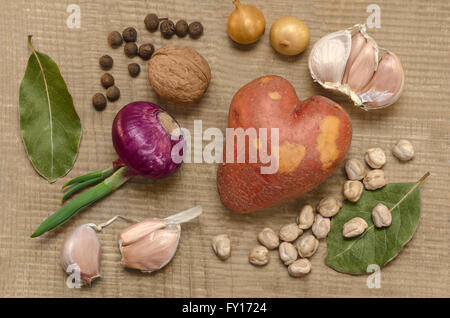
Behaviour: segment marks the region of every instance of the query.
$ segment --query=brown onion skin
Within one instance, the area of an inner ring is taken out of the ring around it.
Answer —
[[[235,0],[234,3],[236,8],[230,15],[228,21],[228,33],[231,39],[236,42],[240,44],[250,44],[255,42],[264,34],[266,22],[264,16],[260,10],[253,6],[242,5],[239,0]]]

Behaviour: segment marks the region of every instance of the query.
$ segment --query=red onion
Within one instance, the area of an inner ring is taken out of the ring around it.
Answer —
[[[163,178],[173,173],[181,166],[182,150],[185,144],[180,128],[175,119],[159,106],[148,102],[134,102],[123,107],[117,115],[113,123],[112,134],[113,143],[120,160],[114,164],[114,167],[84,175],[74,179],[65,184],[64,188],[68,189],[63,197],[63,201],[79,191],[91,185],[96,184],[93,188],[85,191],[67,203],[44,221],[31,236],[36,237],[64,223],[80,211],[116,190],[133,176],[137,174],[150,178]],[[174,162],[172,158],[172,153],[175,146],[174,155],[179,155]],[[176,153],[179,148],[180,153]]]
[[[121,109],[115,118],[112,129],[112,136],[114,147],[122,162],[131,169],[134,173],[150,178],[163,178],[175,172],[181,165],[181,163],[175,163],[172,159],[171,155],[172,149],[175,145],[181,142],[185,142],[182,137],[171,137],[174,130],[180,127],[173,117],[160,107],[154,104],[146,102],[134,102],[127,105]],[[182,156],[182,146],[181,148],[180,156]]]

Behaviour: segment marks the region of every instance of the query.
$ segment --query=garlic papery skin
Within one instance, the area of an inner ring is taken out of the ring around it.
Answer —
[[[312,78],[323,87],[346,95],[358,106],[366,110],[385,108],[394,103],[400,97],[404,83],[404,72],[401,62],[395,54],[378,46],[374,39],[367,34],[365,25],[356,25],[348,29],[328,34],[322,38],[313,46],[309,59],[309,67]]]
[[[202,212],[201,206],[197,206],[163,219],[146,220],[135,224],[127,228],[120,234],[118,239],[119,247],[122,257],[122,265],[129,268],[140,270],[144,272],[152,272],[160,269],[169,263],[175,255],[179,242],[181,234],[181,228],[180,224],[187,222],[199,216]]]
[[[93,280],[101,276],[100,273],[101,245],[95,230],[90,225],[86,224],[77,227],[67,236],[63,244],[61,255],[61,261],[63,269],[67,274],[75,274],[75,278],[77,278],[78,272],[82,283],[89,286]]]

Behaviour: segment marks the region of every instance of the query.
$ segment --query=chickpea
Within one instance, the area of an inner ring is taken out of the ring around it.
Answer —
[[[386,227],[390,226],[392,221],[392,216],[390,210],[383,204],[379,203],[373,208],[372,213],[372,219],[374,223],[377,228]]]
[[[264,228],[257,236],[258,241],[264,246],[270,250],[277,248],[279,246],[280,242],[278,235],[270,228]]]
[[[371,168],[378,169],[384,166],[386,162],[386,156],[384,152],[381,148],[371,148],[366,151],[365,156],[365,160],[366,162]]]
[[[344,183],[343,192],[344,196],[350,201],[353,202],[357,202],[360,198],[363,192],[364,188],[364,186],[362,182],[354,180],[349,180]]]
[[[331,217],[337,214],[342,206],[342,202],[334,197],[331,196],[327,196],[321,200],[318,205],[317,209],[320,214],[324,217]]]
[[[303,230],[299,228],[297,224],[295,223],[291,223],[281,227],[280,230],[279,235],[281,240],[284,241],[288,242],[292,242],[297,239],[299,235],[303,234]]]
[[[298,239],[295,245],[297,249],[299,255],[303,258],[309,258],[314,255],[314,254],[317,250],[319,246],[319,242],[313,235],[309,234],[308,235],[304,235]]]
[[[386,185],[386,181],[384,177],[384,171],[379,169],[374,169],[367,173],[367,174],[363,181],[364,185],[367,190],[375,190],[380,188]]]
[[[282,242],[279,247],[279,255],[281,260],[285,265],[289,265],[296,261],[298,257],[297,249],[295,248],[293,244],[286,242]]]
[[[214,237],[212,241],[212,247],[215,253],[221,260],[225,260],[229,258],[231,255],[231,243],[230,238],[228,234],[222,234]]]
[[[293,277],[301,277],[306,275],[310,273],[312,268],[311,265],[310,261],[308,259],[302,258],[289,265],[288,270],[289,275]]]
[[[344,237],[349,238],[355,237],[361,235],[368,227],[368,226],[367,222],[363,219],[359,217],[355,217],[344,224],[343,228],[343,232],[342,232]]]
[[[297,218],[297,222],[300,229],[304,230],[308,229],[313,225],[314,221],[314,217],[315,213],[314,212],[314,208],[310,205],[308,204],[303,207],[300,212]]]
[[[326,238],[330,230],[330,220],[331,219],[322,217],[320,214],[316,214],[314,223],[312,227],[312,231],[315,236],[317,239],[321,239]]]
[[[362,180],[365,176],[366,175],[365,168],[363,162],[358,159],[353,158],[348,160],[347,160],[345,165],[345,169],[348,179],[353,180]]]
[[[269,261],[269,252],[267,248],[263,246],[260,245],[255,247],[250,251],[249,258],[249,262],[254,265],[261,266],[266,265]]]
[[[393,147],[392,151],[394,156],[398,158],[399,160],[403,161],[407,161],[411,160],[414,156],[414,149],[412,143],[407,140],[401,139],[403,140],[399,140],[397,144]]]

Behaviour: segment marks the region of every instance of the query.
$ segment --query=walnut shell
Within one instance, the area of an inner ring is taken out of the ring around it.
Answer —
[[[150,84],[158,95],[162,98],[175,103],[190,104],[199,100],[203,95],[207,89],[211,79],[211,71],[208,62],[196,51],[188,46],[176,45],[168,45],[157,50],[153,55],[149,62],[149,80]]]

